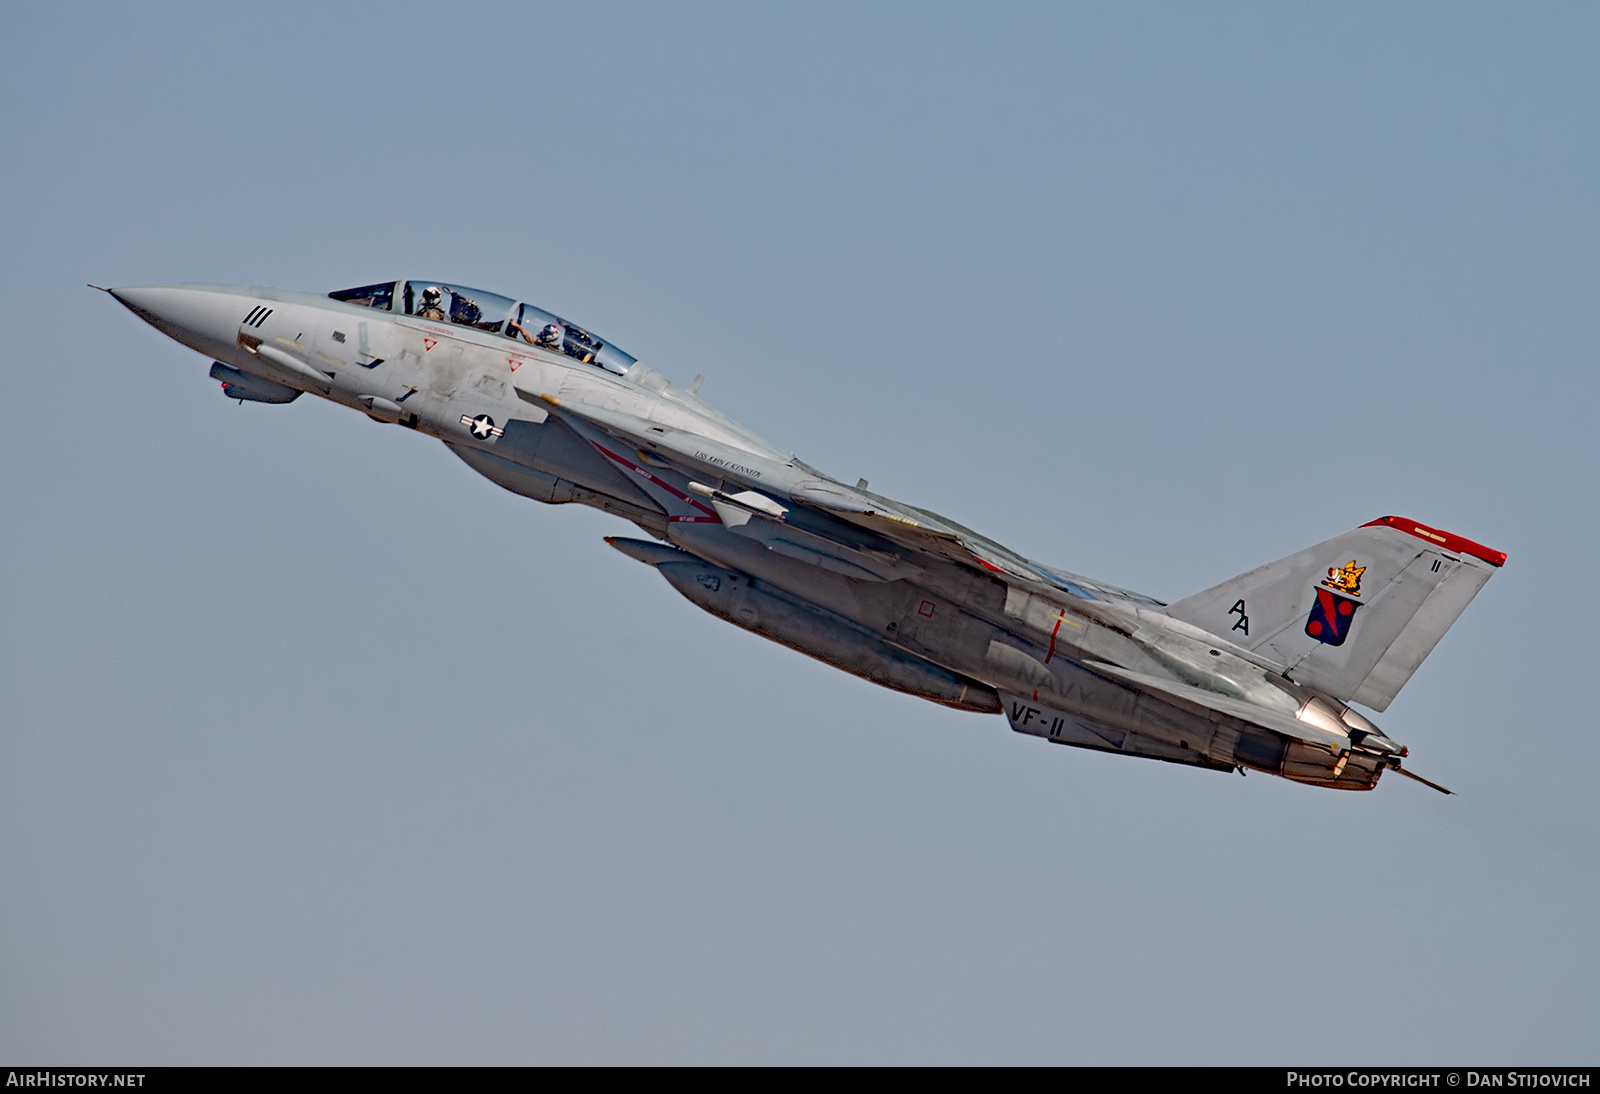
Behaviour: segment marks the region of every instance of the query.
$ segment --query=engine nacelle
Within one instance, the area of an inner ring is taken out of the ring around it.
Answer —
[[[963,710],[985,713],[1001,713],[999,697],[991,687],[895,649],[870,632],[824,609],[770,589],[748,575],[711,565],[675,548],[613,538],[611,545],[655,566],[670,583],[691,602],[726,621],[877,684]]]

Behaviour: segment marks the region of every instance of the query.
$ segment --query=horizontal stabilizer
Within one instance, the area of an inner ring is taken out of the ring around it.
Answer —
[[[1301,720],[1286,711],[1275,710],[1161,677],[1135,672],[1101,662],[1087,661],[1085,667],[1096,673],[1116,678],[1200,713],[1217,712],[1282,734],[1289,737],[1337,750],[1349,748],[1351,742],[1348,734],[1336,732]]]
[[[1056,743],[1097,751],[1147,758],[1222,771],[1234,771],[1235,763],[1133,731],[1104,724],[1041,703],[1029,697],[1001,692],[1000,700],[1010,726],[1015,732],[1041,737]]]

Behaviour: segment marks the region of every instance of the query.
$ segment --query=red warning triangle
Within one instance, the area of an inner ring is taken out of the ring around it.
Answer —
[[[525,362],[515,358],[508,358],[510,371],[515,372],[518,368],[518,367]]]
[[[437,345],[437,339],[432,339],[424,338],[425,352],[429,351]]]

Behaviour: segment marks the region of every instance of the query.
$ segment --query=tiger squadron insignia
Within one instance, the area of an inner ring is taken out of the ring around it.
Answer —
[[[1352,559],[1346,566],[1328,568],[1328,577],[1320,583],[1325,587],[1355,597],[1360,597],[1360,581],[1367,568],[1356,564],[1356,560]]]

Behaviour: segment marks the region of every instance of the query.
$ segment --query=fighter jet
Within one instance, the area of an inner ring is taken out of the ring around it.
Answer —
[[[1003,715],[1014,731],[1065,745],[1225,772],[1259,771],[1320,787],[1368,791],[1388,769],[1450,793],[1401,766],[1409,753],[1350,703],[1382,713],[1507,555],[1401,516],[1384,516],[1170,604],[1033,560],[945,517],[832,478],[700,401],[699,378],[683,389],[591,331],[530,303],[445,281],[404,279],[319,294],[221,285],[157,284],[104,290],[156,329],[211,359],[210,373],[231,400],[286,405],[307,391],[375,419],[439,439],[471,468],[511,492],[549,504],[586,504],[628,520],[650,538],[607,537],[612,548],[655,569],[685,598],[721,619],[882,686],[964,711]]]

